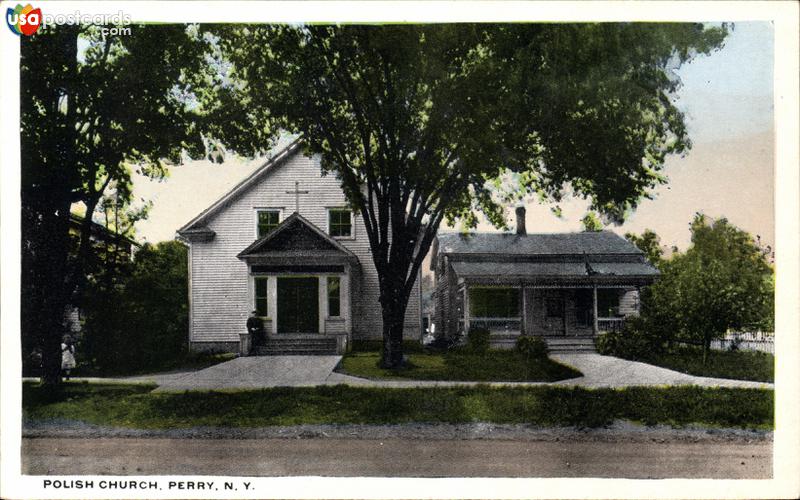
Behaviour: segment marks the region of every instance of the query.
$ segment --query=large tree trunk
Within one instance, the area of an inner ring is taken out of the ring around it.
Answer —
[[[42,384],[52,392],[57,392],[61,381],[61,347],[64,325],[64,313],[72,293],[68,265],[70,249],[69,219],[74,190],[81,180],[76,177],[76,135],[73,118],[75,107],[73,88],[77,83],[77,46],[79,26],[59,26],[54,40],[23,40],[21,49],[24,57],[40,57],[36,43],[51,43],[59,49],[52,52],[52,64],[66,68],[58,82],[53,83],[50,94],[40,96],[47,107],[47,118],[52,126],[43,128],[48,135],[37,149],[24,133],[22,139],[22,200],[23,214],[22,241],[24,254],[22,276],[32,281],[23,285],[23,297],[28,303],[22,305],[23,336],[33,337],[42,354]],[[29,82],[38,75],[24,74],[21,83]],[[22,108],[33,107],[33,102],[21,102]]]
[[[389,275],[380,280],[380,300],[382,308],[383,332],[383,346],[381,362],[381,367],[394,369],[402,366],[404,362],[403,351],[403,339],[404,321],[408,300],[408,296],[404,293],[406,282],[407,266],[389,267]],[[397,268],[402,267],[403,271]]]
[[[383,327],[383,348],[381,362],[381,367],[386,368],[397,368],[402,367],[404,363],[403,344],[404,319],[407,306],[407,300],[403,300],[403,297],[391,298],[384,304],[382,309]]]
[[[61,346],[64,330],[64,313],[69,301],[69,291],[66,278],[69,249],[69,219],[61,214],[70,209],[67,201],[55,212],[43,209],[40,213],[42,224],[31,229],[37,233],[27,235],[33,243],[35,257],[28,262],[34,267],[29,276],[33,276],[35,290],[32,303],[25,308],[26,314],[34,314],[39,320],[28,323],[35,331],[22,332],[37,339],[42,353],[42,385],[53,388],[60,384],[61,364]]]

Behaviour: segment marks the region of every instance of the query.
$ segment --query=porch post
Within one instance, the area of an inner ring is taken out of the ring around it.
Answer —
[[[528,321],[527,316],[526,291],[526,287],[523,283],[521,286],[522,301],[521,299],[522,305],[522,310],[520,328],[520,335],[527,335],[527,323]]]
[[[318,333],[323,334],[325,333],[325,321],[329,314],[327,298],[328,297],[327,284],[327,276],[321,274],[318,278]]]
[[[597,285],[595,282],[593,285],[593,335],[596,336],[598,335],[598,296]]]
[[[469,331],[470,326],[469,321],[469,296],[468,291],[469,285],[465,284],[463,292],[464,296],[463,298],[464,316],[464,333],[470,332]]]

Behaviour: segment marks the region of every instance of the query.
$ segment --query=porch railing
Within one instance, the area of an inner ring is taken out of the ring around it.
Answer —
[[[499,317],[475,317],[469,319],[470,328],[475,327],[488,329],[491,332],[519,332],[521,329],[521,317],[515,317],[505,318]],[[463,319],[462,321],[462,328],[463,326]]]
[[[625,317],[614,317],[612,318],[597,318],[598,330],[600,332],[618,332],[622,330],[624,326],[625,322]]]

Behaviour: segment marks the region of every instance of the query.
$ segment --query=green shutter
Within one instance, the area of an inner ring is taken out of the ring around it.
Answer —
[[[340,277],[327,277],[328,311],[328,317],[337,317],[341,316],[340,303]]]
[[[258,315],[264,317],[268,316],[268,279],[265,277],[257,277],[255,280],[255,308]]]

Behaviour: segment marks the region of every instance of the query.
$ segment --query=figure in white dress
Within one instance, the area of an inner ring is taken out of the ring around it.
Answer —
[[[69,380],[70,376],[70,371],[75,368],[76,364],[75,357],[75,348],[72,339],[68,336],[61,345],[62,355],[62,363],[61,368],[65,378],[65,380]]]

